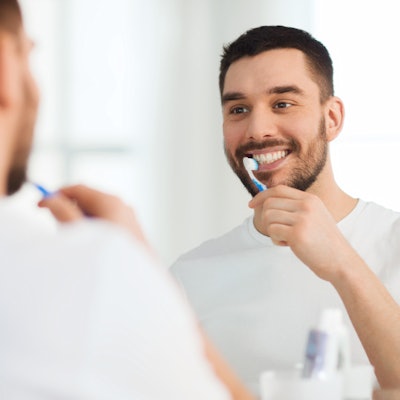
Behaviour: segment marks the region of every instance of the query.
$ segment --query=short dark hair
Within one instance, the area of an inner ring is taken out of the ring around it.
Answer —
[[[22,26],[22,15],[20,6],[17,0],[0,0],[0,31],[6,31],[13,34],[19,34]]]
[[[333,79],[333,67],[331,58],[328,51],[322,43],[317,40],[307,32],[299,29],[282,26],[262,26],[247,31],[230,44],[224,46],[220,66],[219,83],[220,93],[222,97],[224,87],[226,74],[232,63],[244,57],[250,56],[255,56],[265,51],[276,49],[285,49],[290,48],[297,49],[303,52],[306,57],[307,62],[312,74],[320,88],[321,103],[334,94]]]

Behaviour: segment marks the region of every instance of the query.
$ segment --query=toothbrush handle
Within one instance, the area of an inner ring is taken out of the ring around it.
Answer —
[[[253,180],[253,182],[256,186],[260,192],[266,190],[266,186],[261,183],[257,180]]]
[[[32,183],[41,193],[45,198],[48,197],[52,196],[54,193],[49,191],[46,189],[41,185],[36,183]]]

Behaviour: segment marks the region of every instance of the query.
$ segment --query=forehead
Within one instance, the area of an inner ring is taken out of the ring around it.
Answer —
[[[307,87],[319,90],[318,86],[313,78],[304,53],[296,49],[276,49],[263,52],[255,56],[242,58],[234,62],[229,68],[226,74],[224,88],[224,93],[229,92],[255,92],[278,86],[286,86],[295,85],[305,89]]]

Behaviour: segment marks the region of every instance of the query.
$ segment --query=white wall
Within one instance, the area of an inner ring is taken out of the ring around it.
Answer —
[[[336,179],[343,188],[354,196],[374,201],[394,209],[400,209],[400,191],[396,188],[397,172],[400,168],[400,130],[398,120],[398,94],[400,90],[400,58],[398,54],[397,38],[400,37],[400,26],[398,22],[397,0],[339,0],[331,1],[317,0],[315,10],[315,34],[326,44],[334,61],[335,71],[336,93],[345,103],[346,115],[344,128],[340,136],[332,145],[332,150]]]

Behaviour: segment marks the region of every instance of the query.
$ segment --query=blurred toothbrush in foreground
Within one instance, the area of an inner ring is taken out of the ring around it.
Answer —
[[[55,194],[54,193],[48,190],[41,185],[34,182],[31,182],[34,187],[36,187],[43,196],[45,198],[49,197]]]

